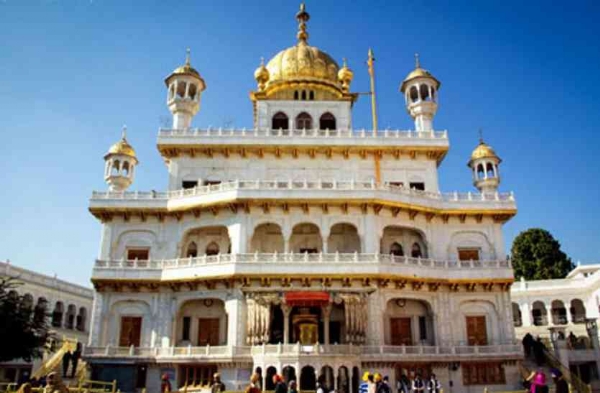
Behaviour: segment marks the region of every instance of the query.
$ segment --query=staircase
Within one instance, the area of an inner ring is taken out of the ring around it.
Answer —
[[[569,384],[569,391],[575,393],[592,393],[591,386],[586,384],[576,375],[571,373],[569,369],[560,362],[548,349],[544,349],[545,361],[544,365],[539,366],[532,360],[526,357],[520,367],[521,372],[525,380],[533,372],[541,369],[546,374],[550,392],[554,392],[554,387],[551,382],[551,369],[559,369],[563,375],[563,377]]]
[[[43,361],[39,368],[32,374],[32,378],[36,378],[39,379],[45,376],[54,371],[61,372],[62,361],[64,354],[70,351],[72,352],[76,350],[77,344],[77,340],[63,337],[62,346],[47,359]],[[78,368],[79,371],[79,365]]]

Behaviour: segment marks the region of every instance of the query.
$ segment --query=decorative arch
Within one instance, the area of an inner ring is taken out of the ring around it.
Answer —
[[[296,116],[295,125],[295,129],[300,130],[306,129],[310,131],[313,127],[313,121],[311,115],[306,112],[302,112]],[[305,91],[303,91],[303,97],[305,97]]]
[[[186,249],[186,257],[190,258],[194,258],[198,256],[198,249],[197,244],[193,241],[191,241],[188,245]]]
[[[461,302],[459,306],[460,317],[459,322],[460,329],[463,340],[467,345],[488,345],[500,342],[502,338],[499,314],[494,304],[491,301],[470,299]]]
[[[322,115],[321,116],[319,120],[319,129],[322,130],[335,130],[337,129],[335,116],[331,113],[327,112]]]
[[[212,256],[220,254],[220,250],[219,245],[215,242],[213,241],[207,245],[205,251],[205,255],[210,256]]]
[[[140,230],[126,230],[119,234],[116,243],[117,246],[113,248],[112,258],[115,259],[127,258],[127,249],[147,249],[149,250],[148,254],[151,255],[152,248],[156,246],[158,237],[154,231],[138,229]]]
[[[392,296],[387,300],[384,315],[384,337],[386,345],[434,345],[435,341],[434,326],[434,314],[431,304],[426,300],[415,297],[408,297]]]
[[[492,260],[496,259],[496,255],[494,247],[485,233],[478,231],[457,231],[452,234],[447,251],[448,259],[455,260],[459,260],[459,250],[478,250],[479,260]]]
[[[62,326],[62,322],[64,310],[64,305],[62,301],[56,301],[54,309],[52,313],[52,326],[60,328]]]
[[[383,228],[380,244],[380,252],[383,254],[387,254],[391,253],[393,243],[399,244],[403,252],[409,256],[413,256],[413,250],[416,244],[420,251],[421,258],[428,258],[428,252],[427,241],[424,233],[420,230],[415,228],[393,225],[388,225]]]
[[[554,299],[551,304],[551,312],[552,320],[555,325],[564,325],[568,323],[567,318],[567,311],[565,305],[562,300],[558,299]]]
[[[513,324],[516,328],[522,326],[522,315],[519,304],[514,302],[512,302],[512,306]]]
[[[292,229],[289,244],[290,242],[290,250],[295,253],[315,253],[322,252],[323,243],[319,226],[313,223],[305,222],[296,224]]]
[[[84,307],[80,307],[78,313],[76,322],[76,326],[77,330],[84,332],[86,330],[87,316],[87,309]]]
[[[280,253],[284,253],[285,241],[280,224],[272,222],[265,222],[255,226],[251,241],[251,246],[250,248],[251,252],[267,253],[271,253],[275,252]]]
[[[270,127],[274,130],[288,130],[289,128],[289,118],[285,113],[280,111],[275,114],[272,118],[272,127]],[[295,93],[295,97],[297,97],[297,90]]]
[[[538,300],[533,303],[531,311],[532,315],[533,324],[536,326],[545,326],[548,324],[547,313],[546,307],[543,301]]]
[[[361,241],[356,225],[349,223],[343,222],[341,223],[337,223],[331,226],[328,240],[327,253],[333,253],[337,252],[342,253],[348,253],[361,252]]]
[[[181,257],[187,257],[186,254],[189,246],[192,242],[196,244],[197,252],[206,255],[226,254],[230,253],[231,244],[228,229],[225,225],[216,225],[212,226],[193,227],[185,231],[180,244],[180,253]]]
[[[413,86],[410,87],[409,92],[410,101],[411,103],[415,103],[419,101],[419,93],[417,87],[413,85]]]
[[[146,301],[140,300],[129,299],[125,300],[120,300],[113,303],[110,308],[110,314],[108,332],[107,336],[111,346],[136,346],[149,347],[151,338],[151,329],[153,321],[150,305]]]
[[[390,247],[389,255],[390,254],[396,256],[404,256],[404,252],[403,248],[401,244],[397,242],[394,242]]]

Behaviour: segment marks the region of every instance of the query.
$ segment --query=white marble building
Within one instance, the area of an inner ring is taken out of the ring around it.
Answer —
[[[522,339],[525,334],[530,333],[534,338],[538,336],[547,341],[551,341],[551,331],[560,331],[565,336],[567,343],[566,347],[558,351],[561,361],[586,382],[598,380],[598,365],[600,365],[600,351],[594,347],[594,341],[588,331],[587,320],[598,320],[600,305],[600,264],[595,264],[577,266],[563,279],[528,281],[522,279],[512,285],[511,292],[514,325],[517,338]]]
[[[49,323],[51,331],[58,342],[65,337],[71,339],[75,339],[79,342],[84,344],[88,342],[90,322],[94,292],[92,289],[16,266],[8,262],[0,262],[0,277],[10,277],[15,279],[20,285],[14,289],[16,293],[30,300],[32,306],[45,305],[49,315]],[[0,363],[0,382],[12,382],[17,381],[26,375],[30,375],[41,365],[42,359],[35,359],[32,363],[16,359],[8,362]]]
[[[209,382],[214,371],[219,370],[229,389],[242,389],[252,371],[261,372],[265,389],[271,389],[270,376],[276,372],[299,381],[301,390],[313,390],[316,378],[344,393],[357,393],[358,379],[364,370],[378,370],[394,380],[404,372],[437,373],[445,386],[453,385],[457,391],[480,392],[484,385],[501,390],[518,385],[517,363],[522,356],[520,345],[515,345],[509,289],[514,277],[504,249],[502,225],[517,213],[512,193],[498,193],[500,160],[491,147],[481,141],[468,161],[469,175],[480,192],[440,192],[437,171],[449,149],[448,131],[433,131],[440,82],[417,63],[401,84],[398,104],[404,103],[415,124],[415,131],[352,130],[352,108],[359,96],[350,89],[353,72],[321,50],[308,44],[307,14],[303,7],[296,17],[299,23],[296,45],[281,51],[255,71],[257,90],[251,93],[255,127],[246,129],[203,129],[190,127],[206,83],[188,60],[166,78],[168,108],[173,112],[173,128],[159,130],[158,149],[168,167],[169,189],[165,191],[127,191],[134,180],[137,157],[124,135],[106,154],[105,178],[110,190],[92,193],[89,211],[102,222],[101,247],[91,276],[96,289],[91,339],[85,353],[95,379],[119,379],[122,392],[145,387],[157,391],[161,374],[170,374],[175,387],[199,390]]]

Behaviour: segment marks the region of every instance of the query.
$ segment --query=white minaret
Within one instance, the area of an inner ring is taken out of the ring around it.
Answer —
[[[135,151],[126,139],[126,127],[123,126],[122,139],[111,146],[107,153],[104,157],[105,161],[105,172],[104,177],[110,191],[125,191],[132,183],[134,179],[135,167],[138,162]]]
[[[431,73],[421,68],[418,54],[415,54],[415,69],[405,78],[400,87],[400,91],[405,95],[406,107],[408,112],[415,122],[415,130],[421,132],[429,132],[433,131],[433,119],[437,110],[438,91],[441,84]]]
[[[473,176],[473,185],[481,192],[496,192],[500,183],[500,179],[498,167],[501,162],[501,160],[495,152],[492,147],[483,142],[483,138],[480,138],[480,143],[474,150],[467,165],[471,168]]]
[[[186,61],[184,65],[176,69],[165,79],[165,83],[168,89],[167,104],[169,109],[173,115],[173,129],[185,129],[190,127],[193,116],[199,111],[200,105],[201,93],[205,90],[206,86],[204,81],[197,70],[192,67],[190,63],[190,51],[188,48],[187,52]]]

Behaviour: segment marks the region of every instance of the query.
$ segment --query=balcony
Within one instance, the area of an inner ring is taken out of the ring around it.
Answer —
[[[205,129],[191,128],[189,129],[160,129],[158,136],[158,145],[202,145],[206,146],[227,144],[232,145],[250,145],[279,146],[283,145],[306,146],[318,145],[329,146],[360,146],[364,147],[385,146],[431,146],[448,147],[448,136],[447,131],[432,131],[424,132],[397,130],[379,130],[376,134],[371,131],[365,130],[315,130],[311,129],[295,130],[271,129],[235,129],[211,128]]]
[[[211,362],[234,361],[250,361],[255,357],[295,358],[315,356],[321,358],[329,356],[354,356],[366,360],[399,361],[465,360],[497,358],[502,359],[510,358],[517,359],[522,357],[522,346],[517,344],[478,346],[453,345],[443,346],[364,346],[342,345],[325,345],[303,346],[298,344],[288,345],[281,345],[243,346],[225,346],[148,348],[128,347],[85,347],[83,354],[87,360],[95,359],[134,360],[155,360],[159,362],[177,362],[198,361]]]
[[[460,193],[456,192],[445,193],[421,191],[387,184],[377,184],[373,182],[333,181],[247,181],[236,180],[213,185],[163,192],[132,192],[94,191],[90,201],[90,209],[115,208],[162,209],[166,211],[179,210],[192,206],[211,205],[239,200],[263,200],[284,201],[288,199],[311,201],[340,200],[355,202],[379,200],[413,206],[422,206],[426,208],[440,210],[488,210],[513,211],[517,208],[513,193]]]
[[[348,254],[332,253],[328,254],[262,253],[250,253],[246,254],[222,254],[211,256],[157,260],[96,260],[92,275],[92,279],[119,280],[145,280],[164,281],[179,280],[194,277],[211,278],[240,275],[261,275],[265,276],[295,274],[325,275],[335,275],[342,271],[350,275],[397,275],[430,279],[479,279],[483,277],[498,279],[513,279],[513,273],[509,262],[505,260],[489,261],[459,261],[404,257],[387,254],[376,254],[356,253]]]

